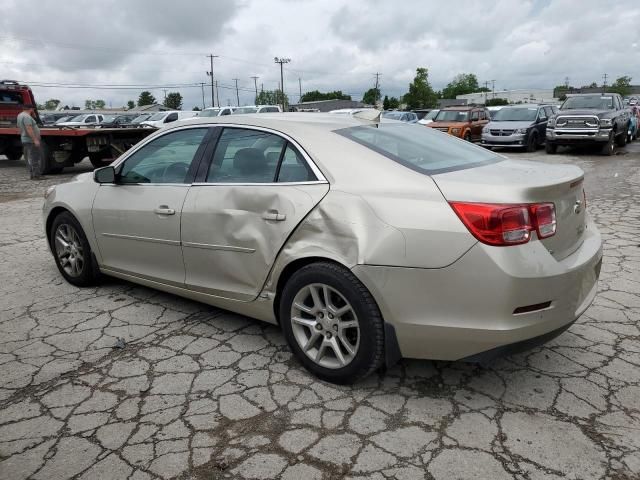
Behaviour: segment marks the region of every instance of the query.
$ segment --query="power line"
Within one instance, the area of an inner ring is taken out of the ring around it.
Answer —
[[[282,110],[285,111],[285,93],[283,75],[283,64],[288,63],[292,60],[288,59],[290,58],[274,57],[274,62],[279,64],[280,66],[280,75],[281,79],[280,86],[281,84],[282,106]]]
[[[236,95],[237,101],[237,105],[239,108],[240,104],[239,106],[240,101],[239,101],[238,84],[238,79],[236,78],[233,79],[235,82]]]
[[[211,97],[212,107],[215,107],[214,88],[213,64],[213,59],[219,56],[211,54],[210,54],[206,56],[208,56],[210,60],[210,71],[206,72],[207,76],[209,76],[211,81]]]
[[[255,91],[255,95],[256,99],[257,99],[258,95],[257,81],[259,77],[257,76],[251,76],[250,79],[251,77],[254,81]],[[253,100],[255,101],[253,102],[257,101],[258,100]]]

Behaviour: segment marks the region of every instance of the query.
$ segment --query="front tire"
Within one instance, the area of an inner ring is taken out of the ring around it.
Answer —
[[[287,282],[282,292],[279,319],[288,344],[305,368],[322,380],[339,384],[351,384],[369,375],[381,366],[384,360],[384,324],[381,314],[373,297],[363,284],[347,268],[328,262],[309,264],[296,272]]]
[[[467,131],[464,135],[464,140],[468,142],[470,142],[472,141],[470,132]]]
[[[615,148],[615,140],[614,133],[610,132],[608,141],[607,142],[602,148],[602,154],[606,156],[611,156],[614,154]]]
[[[3,153],[7,158],[8,160],[15,161],[20,160],[23,154],[22,149],[21,147],[14,147],[10,148],[7,148]]]
[[[545,145],[545,150],[547,154],[556,154],[557,152],[557,148],[558,148],[557,144],[552,143],[548,141],[547,141]]]
[[[67,212],[63,212],[56,216],[52,223],[49,233],[49,239],[53,255],[58,269],[67,282],[79,287],[87,287],[95,284],[99,276],[99,272],[90,246],[81,226],[74,216]]]
[[[529,136],[527,144],[526,151],[531,153],[536,151],[538,146],[538,136],[536,132],[532,132]]]

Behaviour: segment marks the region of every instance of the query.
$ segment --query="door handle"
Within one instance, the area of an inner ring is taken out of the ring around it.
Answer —
[[[159,215],[173,215],[175,214],[175,210],[170,208],[166,205],[162,205],[155,209],[154,208],[154,213],[158,214]]]
[[[270,210],[268,211],[263,213],[262,217],[264,220],[271,221],[283,221],[287,218],[285,214],[281,214],[276,210]]]

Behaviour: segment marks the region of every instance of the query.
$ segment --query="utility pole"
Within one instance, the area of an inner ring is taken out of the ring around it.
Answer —
[[[284,90],[283,69],[283,64],[288,63],[291,61],[289,58],[284,58],[274,57],[274,62],[280,64],[281,82],[280,81],[281,88],[282,110],[285,111],[285,95]]]
[[[301,102],[302,92],[301,78],[299,76],[299,103]]]
[[[377,104],[377,102],[379,99],[379,78],[381,75],[381,74],[377,72],[373,75],[375,75],[375,85],[374,89],[375,93],[375,102],[373,103]]]
[[[494,78],[492,81],[491,79],[492,85],[492,98],[495,98],[495,81],[496,81]]]
[[[163,89],[164,93],[164,100],[166,104],[167,93],[167,89]]]
[[[208,56],[210,59],[210,70],[205,73],[210,77],[211,85],[211,95],[212,107],[215,107],[214,88],[213,66],[213,59],[218,57],[217,55],[209,54]]]
[[[218,81],[216,79],[215,84],[215,88],[216,102],[220,108],[221,105],[219,99]]]
[[[486,105],[488,95],[487,93],[488,89],[488,85],[489,83],[490,82],[486,81],[484,83],[485,92],[484,90],[485,98],[485,103]]]
[[[257,102],[258,93],[257,82],[258,76],[251,76],[250,79],[251,77],[254,81],[255,92],[255,96],[254,103]]]
[[[603,75],[603,94],[606,93],[607,79],[608,76],[605,72]]]
[[[200,85],[201,85],[202,97],[202,108],[204,111],[205,107],[205,103],[204,86],[204,82],[201,82]]]
[[[569,76],[565,77],[565,88],[568,89],[569,87],[569,77],[567,77]]]
[[[235,82],[236,95],[237,101],[237,105],[239,108],[239,101],[238,84],[238,79],[236,78],[233,79]]]

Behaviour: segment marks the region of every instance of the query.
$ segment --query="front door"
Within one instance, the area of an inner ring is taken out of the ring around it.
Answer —
[[[135,152],[116,168],[116,184],[101,185],[95,198],[92,210],[94,229],[104,268],[174,285],[183,286],[185,273],[180,242],[181,211],[191,183],[191,178],[202,153],[208,129],[200,127],[177,130],[153,139]]]
[[[182,219],[182,245],[186,270],[186,287],[220,297],[249,301],[255,298],[260,292],[278,253],[294,229],[328,191],[328,184],[313,165],[294,144],[277,134],[258,129],[240,128],[223,128],[207,174],[203,182],[194,184],[189,191],[184,205]]]

